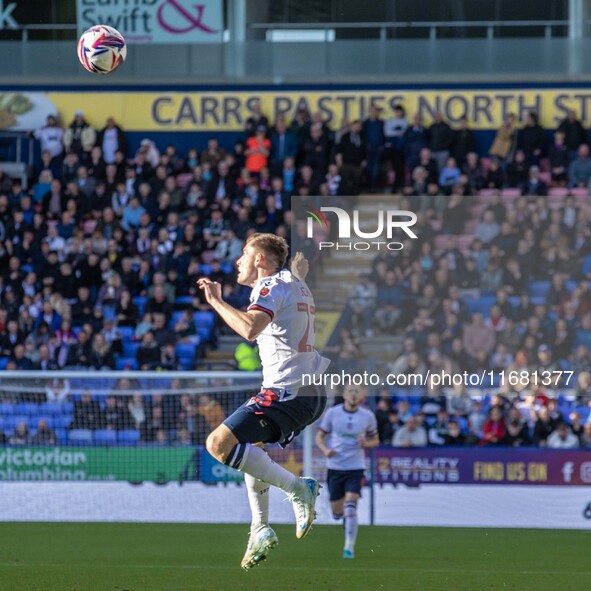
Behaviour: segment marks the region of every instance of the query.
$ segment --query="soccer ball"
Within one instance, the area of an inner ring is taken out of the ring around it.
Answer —
[[[77,48],[78,57],[84,68],[90,72],[100,74],[109,74],[118,68],[124,61],[126,57],[127,51],[125,40],[121,34],[114,28],[104,25],[95,25],[84,32],[80,37]]]

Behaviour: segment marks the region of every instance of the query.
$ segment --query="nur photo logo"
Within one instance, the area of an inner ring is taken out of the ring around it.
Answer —
[[[396,230],[404,232],[409,239],[417,239],[418,237],[411,229],[417,221],[416,213],[405,210],[376,210],[377,220],[372,231],[364,231],[361,227],[358,210],[353,211],[352,219],[347,211],[339,207],[327,206],[319,209],[306,210],[307,218],[307,238],[313,238],[315,223],[323,230],[329,231],[330,227],[325,213],[330,213],[336,215],[338,241],[319,241],[318,246],[319,250],[355,250],[362,251],[374,249],[401,250],[403,246],[402,242],[392,241]]]

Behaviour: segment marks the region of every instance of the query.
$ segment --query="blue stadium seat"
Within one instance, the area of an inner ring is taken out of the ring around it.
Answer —
[[[39,414],[39,405],[32,403],[20,403],[16,405],[15,412],[22,415],[35,416]]]
[[[15,409],[15,405],[11,403],[3,402],[5,403],[0,403],[0,415],[8,416],[13,415],[14,415]]]
[[[92,445],[92,431],[87,429],[76,429],[68,432],[68,443],[72,445]]]
[[[531,297],[540,297],[545,298],[550,288],[550,281],[534,281],[529,283],[529,292]]]
[[[116,431],[112,430],[108,430],[98,430],[94,432],[94,443],[101,445],[115,445],[117,441]]]
[[[193,315],[195,323],[197,327],[204,326],[211,328],[213,328],[215,323],[215,316],[213,312],[201,311],[196,311]]]
[[[123,342],[123,358],[135,358],[138,349],[142,344],[139,342]]]
[[[205,275],[209,276],[211,273],[213,269],[212,265],[208,264],[203,264],[201,265],[200,266],[200,271]]]
[[[192,306],[193,301],[193,297],[191,296],[180,296],[175,299],[175,304],[178,306]]]
[[[194,343],[177,343],[175,347],[176,354],[178,355],[180,359],[188,358],[192,360],[195,356],[196,346]]]
[[[129,368],[133,370],[138,370],[139,366],[137,361],[135,358],[121,357],[116,360],[116,365],[115,370],[122,370]]]
[[[7,366],[10,359],[9,357],[0,357],[0,370],[5,370]]]
[[[232,273],[235,267],[234,263],[229,262],[225,262],[220,265],[221,270],[225,273]]]
[[[129,326],[119,326],[118,329],[121,335],[123,342],[127,342],[133,339],[134,335],[134,328]]]
[[[65,429],[69,428],[70,424],[71,424],[73,419],[72,415],[58,415],[60,416],[55,416],[53,421],[55,428],[60,428]]]
[[[61,403],[57,402],[45,402],[40,405],[40,412],[45,415],[62,415],[65,411],[65,405]]]
[[[140,440],[140,432],[137,430],[123,430],[118,432],[117,440],[120,445],[129,446],[134,446],[138,444]]]
[[[67,438],[68,433],[66,429],[55,429],[56,436],[58,444],[63,445],[67,443],[68,437]]]
[[[137,305],[140,318],[143,316],[144,311],[147,301],[148,298],[144,296],[137,296],[132,298],[133,302]]]

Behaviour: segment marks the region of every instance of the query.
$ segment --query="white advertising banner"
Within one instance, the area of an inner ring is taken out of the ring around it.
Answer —
[[[123,482],[97,482],[93,484],[72,482],[0,482],[0,494],[2,501],[1,521],[156,522],[199,523],[249,523],[250,513],[245,487],[238,485],[226,486],[222,484],[214,486],[197,483],[158,485],[148,483],[136,486]],[[422,487],[388,486],[375,488],[375,524],[385,526],[420,526],[585,529],[591,530],[591,491],[585,486],[455,485],[431,485]],[[284,502],[285,494],[272,488],[270,508],[274,523],[293,523],[293,512],[290,503]],[[317,502],[318,524],[334,524],[327,494],[322,492]],[[359,509],[360,523],[366,525],[370,523],[369,490],[365,488]],[[85,498],[87,502],[79,503],[79,498]]]
[[[118,0],[77,0],[77,19],[79,35],[93,25],[101,24],[113,27],[123,35],[128,43],[153,43],[170,44],[217,43],[222,41],[223,27],[222,0],[137,0],[122,2]]]

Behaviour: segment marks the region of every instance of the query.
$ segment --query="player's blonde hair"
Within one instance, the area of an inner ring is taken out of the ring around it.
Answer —
[[[285,265],[289,252],[288,244],[285,238],[269,233],[254,233],[246,241],[245,246],[251,246],[256,250],[263,253],[268,260],[270,264],[274,265],[277,269],[281,269]]]

